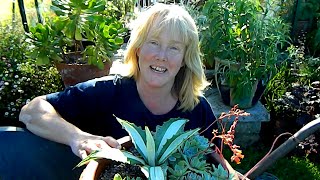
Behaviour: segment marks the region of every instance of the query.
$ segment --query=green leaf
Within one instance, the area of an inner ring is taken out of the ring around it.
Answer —
[[[147,149],[147,161],[150,166],[155,166],[156,155],[155,154],[155,143],[152,135],[148,127],[146,125],[145,131],[146,135]]]
[[[115,40],[115,44],[119,45],[123,44],[124,40],[123,42],[123,38],[119,37],[116,37]]]
[[[199,128],[185,132],[177,137],[171,142],[169,143],[169,147],[168,145],[166,149],[165,147],[165,151],[161,156],[158,162],[160,164],[161,164],[173,153],[174,153],[177,148],[187,139],[191,136],[198,132],[199,130]]]
[[[49,58],[45,55],[41,55],[41,53],[36,59],[36,64],[39,65],[49,64],[50,62]]]
[[[76,26],[75,37],[76,40],[81,41],[82,39],[81,30],[79,26]]]
[[[219,164],[217,169],[214,164],[213,166],[212,164],[213,171],[214,169],[212,176],[217,179],[231,180],[235,178],[235,174],[228,173],[228,171],[223,168],[221,164]]]
[[[98,63],[94,64],[100,69],[103,70],[104,68],[104,64],[100,58],[99,59],[98,58],[96,62]]]
[[[155,166],[157,167],[150,167],[149,169],[150,179],[155,180],[165,180],[164,173],[161,167],[159,166]]]
[[[177,134],[177,132],[181,130],[181,129],[188,120],[184,119],[173,118],[163,124],[159,129],[157,129],[155,136],[157,150],[156,154],[158,158],[159,156],[161,151],[168,139],[172,138],[173,136]]]
[[[117,120],[124,128],[129,134],[132,139],[132,141],[135,146],[135,147],[139,153],[143,156],[143,158],[147,160],[147,148],[145,142],[145,141],[142,134],[144,134],[143,131],[136,126],[132,123],[130,123],[124,120],[119,119],[121,118],[116,117]]]
[[[79,167],[88,163],[89,161],[103,158],[112,160],[116,161],[130,164],[134,164],[145,165],[145,161],[142,159],[138,157],[137,157],[130,153],[125,151],[120,151],[122,150],[114,148],[111,148],[107,149],[103,149],[98,151],[94,151],[81,161],[76,167]]]
[[[116,173],[118,174],[115,174],[113,180],[123,180],[120,174]]]
[[[128,160],[130,163],[131,164],[146,165],[146,162],[142,159],[136,156],[129,152],[123,151],[123,153],[128,159]]]

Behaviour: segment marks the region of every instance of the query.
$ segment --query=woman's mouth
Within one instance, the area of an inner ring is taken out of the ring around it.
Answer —
[[[150,68],[154,71],[159,73],[163,73],[167,71],[167,69],[162,67],[156,66],[150,66]]]

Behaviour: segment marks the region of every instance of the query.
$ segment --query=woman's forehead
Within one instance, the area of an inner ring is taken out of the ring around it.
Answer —
[[[178,43],[185,44],[184,40],[185,38],[183,37],[181,32],[175,28],[174,28],[167,26],[160,27],[158,26],[152,26],[149,31],[148,33],[148,37],[151,38],[160,38],[160,35],[164,36],[170,39],[170,41],[175,42],[173,43]]]

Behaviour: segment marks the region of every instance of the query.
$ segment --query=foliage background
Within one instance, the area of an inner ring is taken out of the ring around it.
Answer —
[[[34,97],[62,90],[63,86],[59,75],[56,69],[51,66],[36,66],[33,60],[27,59],[25,54],[28,49],[25,42],[24,32],[20,28],[15,29],[9,26],[0,26],[0,59],[1,57],[0,66],[0,125],[15,125],[22,126],[18,121],[18,115],[22,107]]]

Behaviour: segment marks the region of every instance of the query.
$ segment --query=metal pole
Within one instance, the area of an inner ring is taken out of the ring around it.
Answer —
[[[36,10],[37,14],[38,22],[42,24],[43,22],[39,7],[38,0],[34,0]]]
[[[15,24],[16,19],[15,16],[15,0],[12,0],[12,27],[14,27],[16,23]]]
[[[29,32],[29,30],[26,16],[25,11],[24,5],[24,1],[22,0],[18,0],[18,3],[21,17],[24,30],[26,31],[24,32]]]

